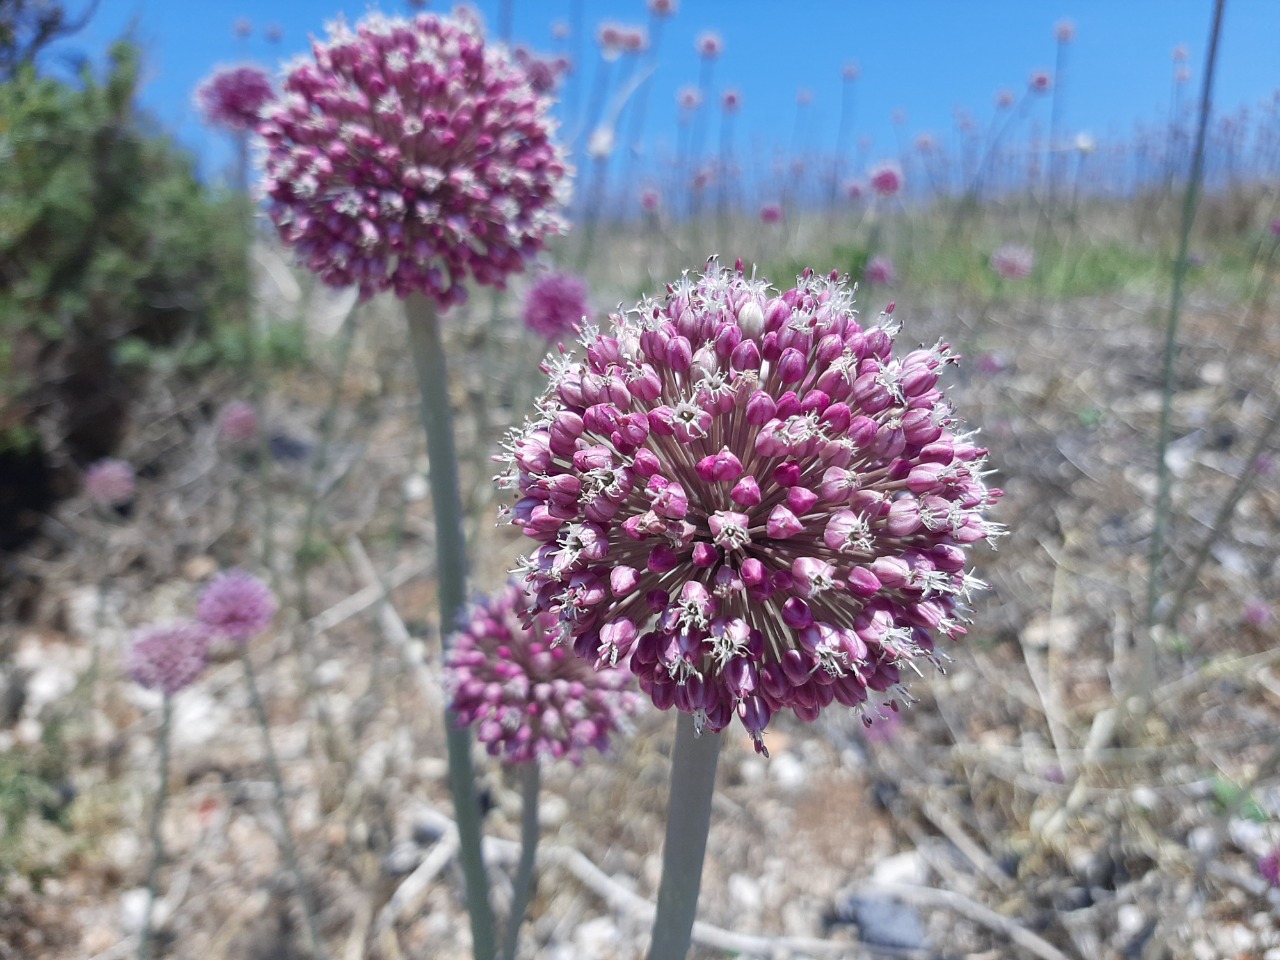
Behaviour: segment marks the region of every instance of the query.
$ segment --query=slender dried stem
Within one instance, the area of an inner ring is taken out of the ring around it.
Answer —
[[[262,733],[265,760],[273,787],[273,805],[281,827],[280,844],[288,868],[293,875],[299,898],[303,911],[313,955],[320,960],[324,960],[328,956],[320,936],[316,916],[304,878],[289,824],[285,805],[283,779],[270,735],[269,719],[257,683],[247,645],[241,647],[241,659],[252,707]]]
[[[150,823],[150,838],[153,849],[153,855],[146,882],[147,899],[137,954],[138,960],[149,960],[154,908],[157,892],[158,873],[164,858],[164,850],[162,832],[163,815],[167,796],[167,784],[169,772],[171,743],[170,733],[172,714],[172,697],[166,694],[163,701],[162,719],[158,735],[159,755],[159,779],[157,792]]]

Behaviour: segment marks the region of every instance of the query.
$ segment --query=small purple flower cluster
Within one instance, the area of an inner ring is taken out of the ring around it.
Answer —
[[[124,506],[133,500],[136,486],[134,471],[129,463],[118,459],[106,458],[93,463],[86,472],[84,484],[86,494],[92,503],[100,507],[113,509]]]
[[[266,629],[278,610],[278,604],[270,588],[259,578],[239,570],[231,570],[215,577],[203,590],[197,603],[197,614],[199,621],[214,633],[234,642],[242,644]]]
[[[236,400],[230,403],[224,408],[220,416],[218,426],[218,435],[220,440],[233,447],[247,447],[258,438],[259,424],[257,415],[252,405],[245,401]]]
[[[905,179],[901,166],[893,161],[885,161],[868,170],[868,182],[873,191],[879,196],[888,197],[896,196],[904,186]]]
[[[864,270],[864,277],[867,283],[878,286],[890,286],[896,281],[896,272],[893,262],[887,257],[880,255],[870,259]]]
[[[389,288],[402,297],[417,290],[444,306],[465,300],[467,278],[499,287],[549,238],[566,228],[558,209],[566,197],[568,167],[553,134],[549,99],[538,94],[501,45],[487,47],[475,21],[422,14],[411,20],[371,14],[353,28],[330,24],[328,42],[313,42],[314,60],[304,58],[288,71],[283,94],[257,128],[267,144],[266,170],[270,217],[306,266],[332,286],[358,285],[362,299]]]
[[[549,358],[550,383],[537,418],[508,438],[509,471],[499,481],[518,491],[511,522],[541,545],[520,563],[537,614],[558,619],[558,638],[600,668],[627,663],[655,704],[692,713],[703,726],[723,730],[736,715],[761,750],[769,719],[784,707],[810,722],[834,701],[861,710],[869,696],[906,697],[900,673],[919,656],[937,661],[933,637],[963,637],[962,603],[983,584],[965,570],[968,547],[1000,532],[982,516],[1001,494],[983,483],[986,452],[963,433],[937,385],[942,368],[956,359],[945,344],[893,357],[895,326],[884,313],[875,326],[861,327],[845,284],[807,271],[796,287],[778,295],[766,282],[711,263],[704,275],[672,283],[663,302],[645,299],[631,312],[613,315],[614,335],[584,330],[585,360]]]
[[[596,671],[556,642],[557,618],[549,613],[530,614],[530,599],[521,586],[511,582],[496,598],[479,601],[446,657],[445,682],[451,696],[451,707],[460,725],[471,725],[490,753],[509,763],[521,763],[543,756],[581,762],[586,748],[607,749],[610,736],[620,731],[623,719],[635,712],[641,699],[627,689],[632,680],[625,670],[608,668]]]
[[[1014,244],[1007,244],[997,249],[990,257],[990,268],[1002,279],[1007,281],[1025,279],[1030,275],[1034,267],[1035,257],[1033,251],[1025,246]]]
[[[149,627],[139,631],[126,656],[126,671],[139,685],[149,689],[158,689],[167,696],[171,696],[193,683],[203,671],[207,663],[210,632],[205,625],[188,621],[182,621],[167,625]]]
[[[246,132],[254,129],[259,121],[263,110],[275,97],[275,92],[268,74],[262,68],[252,65],[218,68],[198,86],[195,95],[197,107],[207,123],[237,132]]]
[[[590,310],[587,300],[587,284],[583,278],[569,273],[547,273],[535,281],[526,295],[523,311],[523,319],[527,328],[540,336],[551,339],[570,333],[582,322]]]

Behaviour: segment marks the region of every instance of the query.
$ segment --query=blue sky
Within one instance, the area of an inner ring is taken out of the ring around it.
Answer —
[[[1066,17],[1077,25],[1063,77],[1063,128],[1103,137],[1128,135],[1136,121],[1161,122],[1169,113],[1175,44],[1187,45],[1192,79],[1183,94],[1192,99],[1199,89],[1212,0],[758,0],[681,0],[679,13],[663,27],[649,102],[647,129],[659,152],[675,150],[676,90],[699,79],[693,38],[710,28],[724,35],[725,53],[714,69],[712,88],[738,87],[745,101],[734,132],[738,153],[789,151],[797,131],[796,91],[808,88],[815,97],[801,128],[801,149],[830,151],[840,112],[842,64],[857,60],[855,135],[872,138],[867,160],[897,155],[899,139],[927,131],[944,140],[952,131],[953,107],[965,107],[985,126],[1000,88],[1022,91],[1032,70],[1054,68],[1054,23]],[[215,65],[253,59],[270,67],[307,48],[307,39],[340,13],[356,20],[369,5],[310,0],[104,0],[88,29],[62,45],[99,59],[108,42],[131,29],[146,49],[143,102],[178,139],[199,153],[203,174],[215,177],[226,169],[231,152],[220,133],[203,129],[191,105],[191,92]],[[1222,111],[1256,105],[1280,86],[1280,4],[1274,0],[1229,0],[1224,26],[1216,101]],[[550,24],[571,21],[574,7],[583,10],[588,61],[578,76],[590,83],[595,71],[594,26],[602,20],[647,24],[644,0],[514,0],[514,38],[542,51],[555,51]],[[500,0],[475,2],[496,30]],[[248,39],[236,39],[232,24],[244,16],[254,28]],[[284,37],[274,45],[263,36],[268,25],[278,25]],[[407,8],[396,0],[383,0],[379,9],[394,14]],[[1047,102],[1030,118],[1048,124]],[[715,149],[717,124],[706,135],[707,150]],[[890,121],[896,110],[907,116],[900,129]]]

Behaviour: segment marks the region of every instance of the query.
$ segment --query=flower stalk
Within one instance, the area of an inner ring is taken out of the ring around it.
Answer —
[[[648,960],[684,960],[690,948],[710,822],[716,770],[723,735],[706,730],[700,732],[692,715],[681,712],[678,716],[672,767],[671,785],[660,886]]]
[[[426,433],[436,537],[438,598],[442,647],[447,650],[448,638],[459,621],[465,604],[467,561],[457,457],[449,395],[447,365],[436,304],[421,293],[414,293],[404,301],[411,346],[420,389],[422,422]],[[460,854],[465,878],[475,958],[486,960],[496,955],[495,928],[481,845],[480,810],[474,787],[470,731],[456,725],[452,709],[447,709],[445,719],[449,776],[459,834]]]

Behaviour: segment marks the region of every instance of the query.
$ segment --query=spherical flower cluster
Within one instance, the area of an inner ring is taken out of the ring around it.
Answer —
[[[302,262],[331,286],[358,285],[362,299],[389,288],[402,297],[416,290],[445,306],[465,300],[467,278],[498,287],[565,224],[558,211],[567,189],[567,167],[549,115],[550,101],[534,92],[528,77],[500,46],[486,46],[475,21],[422,14],[411,20],[371,15],[355,27],[331,24],[327,42],[313,42],[314,60],[301,60],[287,72],[283,97],[267,110],[259,130],[268,148],[266,164],[269,212],[283,239],[294,246]]]
[[[671,17],[677,13],[679,5],[677,0],[648,0],[647,6],[650,12],[654,17],[661,18]]]
[[[238,570],[233,570],[217,575],[202,591],[197,604],[197,616],[200,622],[216,634],[238,643],[244,643],[267,628],[279,608],[271,589],[259,578]]]
[[[1260,858],[1258,862],[1259,875],[1265,880],[1270,887],[1280,888],[1280,847]]]
[[[640,193],[640,201],[642,209],[649,213],[654,213],[658,211],[661,205],[661,198],[659,193],[653,189],[646,189]]]
[[[701,92],[697,87],[691,86],[684,86],[677,92],[677,102],[681,110],[688,111],[695,111],[700,107],[703,101],[703,96]]]
[[[1012,91],[1005,89],[997,92],[995,99],[997,109],[1009,109],[1015,102],[1016,98]]]
[[[158,689],[167,696],[171,696],[194,682],[206,666],[210,636],[208,630],[204,625],[187,621],[181,621],[170,625],[150,627],[138,632],[126,656],[126,671],[138,684],[149,689]]]
[[[870,259],[864,270],[864,278],[870,284],[880,286],[888,286],[894,284],[896,277],[896,272],[893,262],[887,257],[880,255]]]
[[[547,273],[538,279],[530,288],[526,295],[523,310],[523,322],[532,332],[549,339],[564,335],[574,330],[590,311],[587,299],[587,284],[583,278],[569,273]]]
[[[868,183],[876,194],[885,197],[893,197],[900,192],[904,184],[904,175],[901,167],[898,163],[891,161],[885,161],[868,170]]]
[[[786,707],[809,722],[834,701],[861,710],[869,697],[906,698],[901,671],[919,657],[936,659],[935,637],[963,637],[962,604],[981,583],[966,571],[967,547],[999,532],[983,515],[1001,494],[984,486],[985,454],[959,426],[937,385],[943,367],[956,359],[945,344],[893,357],[895,327],[886,315],[864,329],[844,283],[807,273],[786,293],[712,262],[702,277],[683,276],[660,302],[645,299],[633,311],[613,316],[614,333],[584,330],[585,360],[548,359],[550,382],[537,418],[508,438],[509,470],[501,480],[518,491],[511,522],[540,545],[520,563],[537,613],[556,616],[560,638],[600,668],[626,662],[657,706],[691,712],[702,726],[722,730],[736,715],[763,752],[763,734],[772,716]]]
[[[1076,35],[1076,26],[1073,20],[1068,19],[1064,19],[1057,22],[1054,27],[1055,37],[1059,43],[1066,44],[1073,42]]]
[[[451,707],[461,725],[471,725],[490,753],[509,763],[521,763],[545,756],[568,759],[578,764],[587,748],[607,749],[610,736],[620,731],[624,718],[636,712],[640,697],[627,689],[632,679],[624,669],[607,668],[595,671],[556,640],[557,617],[548,613],[530,614],[528,597],[523,588],[512,582],[496,598],[481,600],[445,658],[445,683],[451,697]]]
[[[86,495],[95,505],[105,508],[115,508],[124,506],[133,500],[135,492],[135,477],[133,469],[127,462],[116,459],[106,458],[93,463],[87,470],[84,483]]]
[[[262,69],[253,65],[240,65],[232,67],[218,68],[197,87],[195,98],[198,109],[207,123],[234,131],[243,132],[253,130],[259,122],[263,109],[276,97],[269,75]]]
[[[773,202],[762,204],[759,215],[762,223],[769,225],[780,223],[783,218],[783,210],[780,204]]]
[[[1041,70],[1037,70],[1031,74],[1028,82],[1029,88],[1033,93],[1045,93],[1052,87],[1052,80],[1051,76],[1047,71]]]
[[[712,31],[704,31],[698,35],[695,41],[695,48],[699,56],[711,60],[718,58],[723,53],[724,47],[723,37],[719,33]]]
[[[728,113],[735,113],[741,108],[742,102],[742,94],[737,88],[728,88],[721,94],[721,101],[722,109]]]
[[[842,78],[846,81],[855,81],[860,75],[860,66],[858,62],[854,61],[849,61],[844,64],[842,68]]]
[[[865,192],[863,182],[855,180],[850,180],[845,183],[844,189],[847,198],[852,201],[857,201],[861,200]]]
[[[551,94],[555,92],[564,76],[570,73],[572,68],[572,62],[567,56],[543,56],[523,46],[516,46],[513,51],[513,60],[526,73],[530,87],[536,94]]]
[[[1034,266],[1034,252],[1025,246],[1014,244],[1007,244],[997,249],[991,256],[990,261],[991,268],[1002,280],[1019,280],[1024,279],[1030,275]]]
[[[219,439],[230,446],[243,447],[251,445],[258,438],[259,424],[257,415],[252,405],[245,401],[233,401],[224,408],[219,418],[218,431]]]
[[[621,53],[638,53],[647,49],[649,40],[647,31],[642,27],[628,25],[612,22],[605,22],[600,25],[597,31],[597,40],[606,59],[616,59]]]

